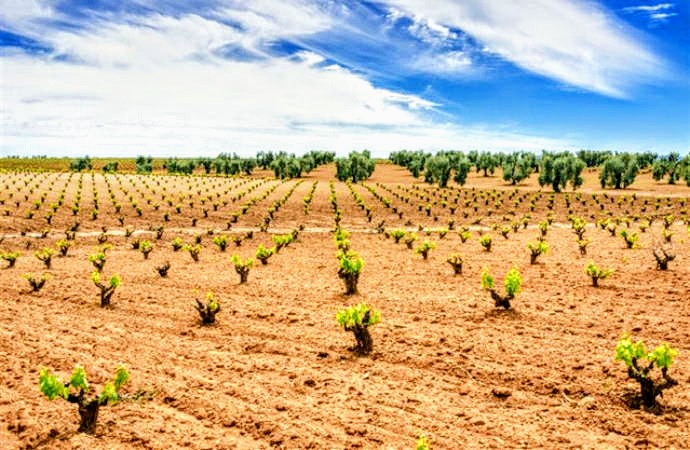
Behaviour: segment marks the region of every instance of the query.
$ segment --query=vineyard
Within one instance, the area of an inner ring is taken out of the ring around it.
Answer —
[[[513,183],[497,175],[470,173],[462,185],[448,179],[445,187],[423,183],[397,164],[379,164],[365,180],[338,181],[336,165],[328,162],[299,177],[279,179],[259,168],[250,175],[181,175],[28,170],[18,165],[0,173],[0,448],[84,448],[95,449],[168,448],[414,448],[422,433],[434,448],[687,448],[690,444],[690,186],[662,184],[645,171],[626,189],[601,189],[596,173],[585,168],[579,190],[540,188],[536,173]],[[638,398],[649,364],[659,392]],[[97,421],[79,416],[90,400],[100,405]],[[641,351],[637,341],[645,341],[651,353]]]

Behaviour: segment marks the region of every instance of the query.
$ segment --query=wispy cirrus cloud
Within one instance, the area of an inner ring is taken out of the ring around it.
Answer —
[[[495,150],[564,148],[568,145],[560,140],[481,125],[463,126],[456,123],[438,123],[425,116],[436,105],[420,97],[378,88],[346,70],[336,67],[316,69],[314,55],[304,55],[303,60],[280,60],[260,64],[222,61],[212,65],[196,62],[171,66],[107,68],[27,58],[15,58],[3,82],[5,93],[0,153],[43,153],[56,155],[73,153],[105,154],[210,155],[225,151],[247,154],[263,149],[279,149],[300,152],[306,149],[327,148],[343,153],[353,149],[369,148],[379,157],[399,148],[456,149],[491,148]]]
[[[414,20],[463,31],[481,44],[485,53],[496,55],[526,70],[558,81],[567,85],[610,96],[623,98],[629,96],[630,89],[641,83],[657,79],[664,75],[664,63],[644,43],[635,32],[595,3],[573,0],[536,0],[529,2],[493,0],[480,0],[472,2],[409,0],[390,0],[384,2],[399,11],[398,16],[406,15]]]
[[[39,0],[3,0],[0,4],[0,22],[7,25],[28,19],[32,19],[52,16],[53,10],[49,1]]]
[[[622,10],[626,12],[641,12],[652,13],[665,10],[673,9],[675,5],[672,3],[661,3],[654,5],[645,5],[625,7]]]
[[[480,79],[494,61],[501,60],[571,87],[612,97],[627,97],[635,86],[653,79],[663,71],[663,63],[645,46],[643,40],[599,7],[578,1],[537,0],[534,9],[497,0],[480,0],[467,4],[451,1],[389,0],[371,3],[304,0],[234,0],[83,2],[76,3],[53,0],[0,0],[0,27],[39,47],[41,52],[30,52],[27,44],[6,45],[0,55],[3,67],[0,154],[19,150],[44,153],[129,151],[173,154],[228,151],[246,152],[269,148],[298,151],[325,147],[343,152],[364,146],[381,153],[401,148],[491,148],[495,150],[569,148],[569,142],[498,122],[488,124],[444,112],[444,96],[427,85],[412,91],[400,87],[405,77],[431,77],[447,80]]]
[[[679,15],[673,11],[675,8],[675,4],[671,3],[660,3],[655,5],[643,5],[626,7],[622,8],[622,12],[629,14],[640,14],[648,17],[652,23],[662,23],[673,17]]]
[[[301,1],[266,0],[206,8],[203,14],[184,12],[173,14],[151,11],[146,3],[140,1],[141,13],[102,11],[90,15],[82,11],[77,18],[51,8],[13,20],[14,30],[41,42],[50,49],[46,54],[7,53],[1,58],[4,70],[1,85],[3,99],[1,153],[27,152],[57,154],[73,152],[96,154],[145,153],[190,155],[228,151],[245,153],[267,148],[303,151],[312,148],[327,148],[343,152],[366,146],[382,156],[401,147],[450,148],[514,148],[561,148],[564,144],[559,141],[509,130],[491,131],[483,125],[466,126],[435,121],[437,104],[421,96],[375,86],[360,73],[340,65],[318,50],[301,49],[278,57],[271,50],[275,42],[299,40],[328,29],[335,19],[342,20],[343,16]],[[237,57],[238,50],[256,57]]]

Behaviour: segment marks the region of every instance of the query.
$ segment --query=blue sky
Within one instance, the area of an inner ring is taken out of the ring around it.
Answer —
[[[516,150],[603,149],[621,151],[690,152],[690,1],[474,0],[395,0],[366,2],[297,0],[100,0],[94,1],[0,0],[0,155],[210,155],[231,151],[246,155],[259,150],[285,150],[299,153],[314,149],[331,149],[340,153],[367,148],[380,157],[398,149]]]

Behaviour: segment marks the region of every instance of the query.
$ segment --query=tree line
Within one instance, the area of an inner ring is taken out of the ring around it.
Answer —
[[[504,181],[517,185],[534,173],[538,174],[539,186],[549,186],[556,192],[560,192],[570,186],[574,191],[583,185],[582,172],[587,168],[599,167],[599,180],[602,188],[622,189],[632,185],[640,171],[649,169],[656,182],[665,179],[670,185],[684,180],[690,187],[690,155],[683,157],[678,153],[661,155],[649,152],[641,153],[615,153],[607,151],[550,152],[544,151],[540,154],[525,151],[508,153],[441,151],[436,153],[404,150],[390,153],[389,159],[395,164],[407,168],[415,178],[423,177],[424,181],[445,188],[451,180],[460,185],[464,185],[470,172],[474,170],[486,177],[492,176],[499,167]],[[172,174],[191,174],[200,167],[204,173],[231,176],[241,174],[251,175],[254,169],[271,170],[277,179],[300,178],[320,165],[335,162],[337,179],[356,183],[370,177],[375,167],[375,161],[368,150],[351,152],[347,157],[335,158],[335,153],[326,151],[312,151],[300,156],[285,152],[258,152],[255,157],[240,157],[235,154],[221,153],[215,158],[178,159],[169,157],[163,164],[163,169]],[[135,161],[137,173],[151,173],[153,169],[153,158],[149,156],[138,156]],[[72,161],[70,169],[75,171],[92,170],[91,159],[87,156]],[[111,162],[103,167],[103,172],[118,172],[118,162]]]
[[[537,173],[540,186],[551,186],[555,192],[560,192],[569,185],[575,190],[583,184],[582,172],[585,168],[599,167],[599,180],[602,188],[622,189],[630,186],[635,180],[640,171],[650,169],[653,177],[657,182],[667,178],[669,184],[674,184],[682,179],[690,186],[690,155],[681,158],[679,153],[660,155],[653,153],[616,153],[605,151],[597,151],[583,150],[576,153],[566,152],[543,152],[539,155],[529,152],[498,153],[471,151],[467,153],[452,151],[441,151],[434,154],[421,151],[402,151],[391,153],[390,160],[395,164],[407,168],[415,178],[422,176],[426,182],[445,188],[451,178],[458,184],[463,185],[472,169],[486,176],[494,175],[496,168],[501,168],[504,181],[516,185],[528,177],[533,173]]]

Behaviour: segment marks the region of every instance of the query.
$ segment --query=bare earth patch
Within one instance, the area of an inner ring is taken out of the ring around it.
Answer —
[[[320,168],[298,185],[264,233],[257,230],[269,207],[298,182],[254,179],[107,176],[121,213],[116,212],[103,176],[86,174],[0,175],[0,184],[21,179],[0,195],[11,215],[0,217],[1,249],[22,251],[15,267],[0,272],[0,448],[102,449],[165,448],[412,448],[420,431],[430,437],[434,448],[689,448],[690,442],[690,235],[679,220],[671,226],[675,256],[667,271],[656,270],[652,249],[661,242],[662,220],[656,220],[644,234],[638,228],[645,215],[681,214],[688,209],[689,187],[659,185],[642,175],[635,189],[611,193],[604,206],[615,217],[639,215],[628,227],[639,234],[638,248],[626,249],[622,239],[594,225],[604,213],[591,199],[597,183],[589,173],[580,204],[570,192],[572,213],[587,219],[588,255],[580,256],[563,193],[555,197],[548,253],[531,266],[527,246],[538,234],[536,224],[548,215],[546,191],[530,213],[529,198],[539,191],[532,179],[517,189],[528,197],[516,206],[507,196],[516,188],[474,174],[463,189],[456,186],[447,192],[461,196],[454,214],[430,186],[417,183],[400,167],[382,165],[365,184],[392,201],[389,209],[363,185],[352,186],[374,213],[370,223],[344,183],[335,182],[337,198],[352,245],[365,261],[356,296],[347,297],[337,273],[332,212],[328,199],[333,167]],[[44,366],[67,378],[75,364],[83,365],[95,386],[109,380],[118,362],[127,365],[131,378],[125,389],[129,400],[101,409],[96,435],[79,434],[76,406],[46,399],[38,389],[38,372]],[[625,331],[653,346],[666,341],[681,353],[670,371],[681,384],[665,392],[658,413],[630,408],[629,399],[638,387],[613,358],[615,345]],[[335,323],[337,309],[364,301],[380,310],[383,321],[370,330],[375,344],[372,356],[358,357],[348,350],[355,340]],[[496,310],[488,293],[480,288],[480,270],[488,266],[499,281],[512,266],[520,267],[524,285],[509,311]],[[104,275],[120,274],[123,282],[112,297],[112,309],[100,309],[88,256],[94,252],[103,226],[110,245]],[[304,225],[298,239],[262,265],[256,261],[243,285],[229,260],[233,253],[252,258],[258,245],[272,246],[271,233],[288,231]],[[402,227],[438,244],[427,260],[375,231],[381,221],[386,229]],[[65,258],[55,257],[48,271],[32,252],[55,243],[79,220],[75,243]],[[214,325],[200,326],[195,300],[211,290],[223,307]],[[583,270],[589,259],[616,272],[594,289]],[[185,251],[173,252],[173,237],[191,244],[198,234],[203,245],[198,263]],[[501,205],[479,201],[477,213],[462,201],[495,189],[503,194]],[[529,225],[504,239],[491,225],[503,225],[530,214]],[[226,252],[219,251],[208,231],[243,237],[240,247],[231,241]],[[30,293],[24,272],[50,274],[41,292]],[[274,188],[227,228],[230,217],[247,200]],[[130,245],[135,238],[151,240],[155,247],[147,260]],[[463,274],[455,276],[446,259],[454,251],[464,256]],[[64,187],[64,201],[49,225],[43,218]],[[480,231],[493,236],[493,250],[487,253],[478,242]],[[319,182],[307,215],[302,203],[314,180]],[[31,220],[25,215],[44,191],[47,197]],[[71,214],[80,176],[82,180],[80,212]],[[456,228],[470,226],[471,238],[462,244]],[[436,231],[451,220],[456,227],[441,239]],[[94,190],[101,208],[97,220],[91,217]],[[169,275],[162,279],[154,268],[170,261]],[[165,226],[161,241],[149,228]],[[140,217],[131,205],[130,194],[143,210]],[[418,205],[434,203],[429,217]],[[233,201],[233,196],[256,185],[256,189]],[[409,204],[391,193],[410,197]],[[160,197],[164,191],[172,206]]]

